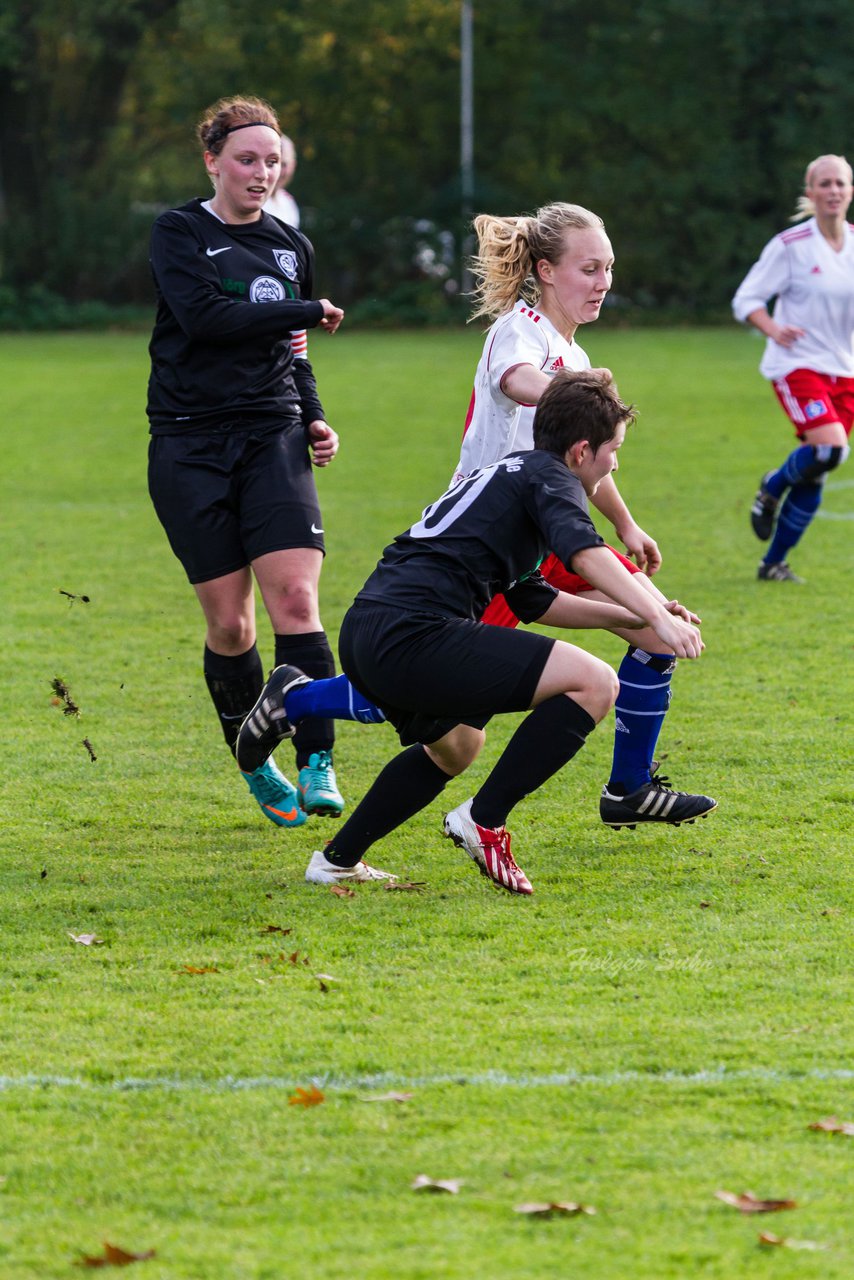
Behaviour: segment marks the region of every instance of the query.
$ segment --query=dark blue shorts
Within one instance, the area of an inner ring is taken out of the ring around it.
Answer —
[[[301,422],[296,421],[284,427],[248,426],[245,422],[228,425],[216,430],[152,436],[149,448],[149,489],[154,506],[174,552],[183,565],[190,583],[201,583],[240,570],[260,556],[274,551],[296,548],[324,548],[322,519],[305,434]]]
[[[355,686],[379,706],[398,732],[402,745],[434,743],[460,723],[482,729],[494,714],[528,710],[555,641],[538,633],[497,627],[461,618],[446,618],[368,602],[356,602],[346,614],[340,631],[339,650],[342,668]]]

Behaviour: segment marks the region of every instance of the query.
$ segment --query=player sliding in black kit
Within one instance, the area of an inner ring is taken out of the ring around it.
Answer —
[[[612,386],[587,373],[558,374],[540,399],[534,425],[534,451],[508,457],[463,479],[424,512],[422,518],[390,545],[343,620],[339,646],[342,665],[354,688],[377,705],[397,730],[405,750],[386,765],[360,804],[328,844],[312,856],[305,878],[316,884],[389,879],[361,859],[370,846],[426,806],[476,758],[484,742],[484,727],[492,715],[531,709],[477,794],[446,815],[443,834],[465,849],[485,875],[512,893],[531,894],[532,886],[513,858],[506,821],[511,809],[567,763],[615,702],[619,682],[610,666],[576,646],[535,633],[492,627],[478,621],[488,601],[501,590],[521,620],[562,627],[651,627],[677,657],[697,658],[703,647],[695,615],[675,601],[661,602],[642,589],[603,543],[589,517],[587,500],[602,479],[617,469],[617,453],[633,415]],[[289,720],[307,682],[298,669],[279,667],[239,733],[236,758],[244,770],[256,768],[292,729]],[[609,604],[561,593],[538,574],[537,567],[549,550],[619,603]]]

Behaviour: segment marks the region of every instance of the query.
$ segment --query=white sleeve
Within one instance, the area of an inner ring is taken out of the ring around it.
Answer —
[[[736,292],[732,302],[732,308],[736,319],[742,322],[756,309],[767,306],[770,300],[782,293],[790,282],[790,264],[787,250],[781,238],[777,236],[766,245],[758,261],[753,265]]]
[[[495,336],[488,357],[488,380],[492,397],[507,393],[501,392],[501,381],[509,370],[521,364],[530,364],[541,370],[548,354],[548,339],[535,322],[518,312],[511,322],[502,326]]]

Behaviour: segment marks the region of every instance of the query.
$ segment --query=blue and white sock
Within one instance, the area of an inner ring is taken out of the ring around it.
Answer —
[[[330,678],[314,680],[309,684],[298,686],[288,692],[284,701],[284,708],[289,720],[295,724],[306,718],[320,718],[349,720],[367,724],[384,723],[385,717],[381,710],[366,698],[354,687],[344,674]]]
[[[798,484],[804,479],[804,475],[815,466],[816,453],[814,447],[809,445],[801,445],[792,452],[780,468],[770,474],[763,482],[763,488],[775,498],[780,499],[787,488]]]
[[[807,483],[793,485],[779,513],[773,538],[763,559],[766,564],[778,563],[785,560],[789,551],[797,544],[812,521],[821,503],[823,490],[821,484]]]
[[[615,709],[615,731],[612,770],[607,789],[614,794],[629,794],[650,781],[655,749],[670,701],[670,683],[677,662],[671,654],[650,654],[631,645],[618,670],[620,689]]]

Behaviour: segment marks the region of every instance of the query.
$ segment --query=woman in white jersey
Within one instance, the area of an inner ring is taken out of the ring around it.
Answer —
[[[479,247],[472,265],[477,284],[474,317],[485,316],[495,321],[487,333],[468,412],[457,476],[491,464],[508,453],[533,449],[532,423],[537,402],[558,369],[584,370],[591,367],[587,355],[574,339],[579,326],[596,320],[612,283],[613,252],[601,218],[580,206],[557,202],[540,208],[535,215],[505,218],[482,215],[473,220]],[[634,826],[640,822],[688,823],[716,807],[708,796],[673,791],[665,778],[655,776],[654,750],[670,700],[670,680],[676,661],[650,629],[641,632],[617,631],[630,645],[619,669],[620,682],[612,773],[600,800],[600,818],[611,827]],[[649,580],[662,564],[657,543],[634,521],[610,474],[601,484],[591,501],[610,521],[636,564],[611,547],[614,554],[660,602],[667,599]],[[591,599],[608,599],[583,578],[571,572],[553,555],[541,565],[541,573],[558,589],[574,594],[589,592]],[[488,606],[482,621],[513,627],[519,622],[501,595]],[[688,610],[683,611],[688,621],[698,621]]]
[[[733,308],[737,320],[749,322],[769,339],[759,369],[772,383],[781,405],[792,422],[800,444],[779,467],[764,474],[751,511],[751,524],[758,539],[771,542],[757,572],[762,580],[801,582],[785,559],[810,524],[820,504],[825,476],[849,457],[848,438],[854,418],[854,229],[845,219],[854,192],[851,167],[842,156],[824,155],[812,161],[805,173],[805,190],[792,221],[802,224],[772,238],[734,295]],[[772,314],[767,305],[775,297]]]

